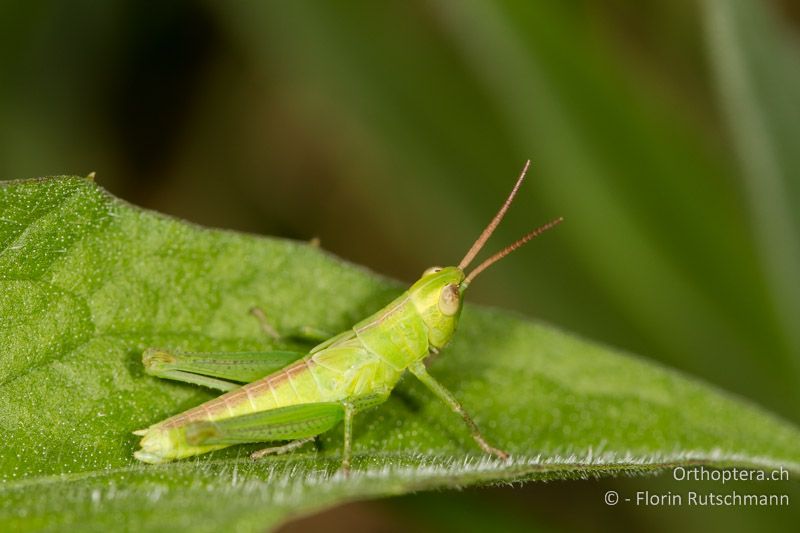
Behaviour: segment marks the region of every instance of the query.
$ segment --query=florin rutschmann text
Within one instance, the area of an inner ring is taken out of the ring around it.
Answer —
[[[739,493],[735,490],[728,493],[716,493],[712,491],[705,492],[689,491],[684,494],[678,494],[670,491],[663,493],[653,493],[649,491],[637,491],[635,498],[626,498],[626,501],[630,501],[638,506],[683,506],[712,507],[716,506],[735,507],[762,506],[771,506],[778,507],[789,506],[789,496],[785,494],[767,494]]]
[[[724,492],[717,490],[690,490],[683,492],[664,491],[660,492],[646,490],[637,492],[629,497],[612,490],[605,493],[604,502],[611,506],[626,502],[639,506],[656,507],[688,506],[699,507],[748,507],[752,506],[779,507],[786,507],[790,505],[789,494],[748,492],[733,490]],[[785,482],[789,480],[789,471],[783,467],[771,470],[747,469],[742,468],[716,469],[699,466],[691,467],[679,466],[672,469],[672,476],[675,481],[684,482],[715,482],[723,485],[729,482]]]

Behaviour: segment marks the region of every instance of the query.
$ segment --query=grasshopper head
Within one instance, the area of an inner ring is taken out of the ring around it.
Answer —
[[[539,235],[560,223],[564,219],[560,217],[531,231],[515,242],[496,253],[465,274],[465,271],[481,250],[505,215],[525,177],[530,161],[527,161],[514,187],[496,215],[487,226],[457,266],[445,267],[432,267],[426,270],[421,277],[410,289],[412,299],[427,325],[429,342],[434,348],[440,348],[447,344],[454,333],[462,308],[462,296],[469,284],[483,271]]]
[[[459,267],[433,267],[426,269],[422,276],[409,290],[412,301],[428,327],[428,336],[430,344],[436,348],[441,348],[448,343],[454,332],[461,313],[465,274]]]

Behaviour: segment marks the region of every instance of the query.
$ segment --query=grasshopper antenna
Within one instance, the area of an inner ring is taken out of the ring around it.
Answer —
[[[461,284],[464,288],[482,272],[490,266],[505,257],[531,240],[564,221],[563,217],[559,217],[533,230],[518,240],[484,261],[472,270]]]
[[[517,192],[524,179],[530,164],[530,160],[527,160],[513,189],[498,212],[484,230],[458,265],[459,269],[463,270],[469,265],[491,236],[494,231],[502,220],[511,203],[512,203]]]

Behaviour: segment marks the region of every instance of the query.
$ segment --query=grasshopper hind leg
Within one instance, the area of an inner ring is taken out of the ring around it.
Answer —
[[[301,447],[305,444],[315,440],[317,436],[314,436],[292,441],[283,445],[270,447],[258,450],[250,454],[250,459],[257,460],[269,455],[278,455],[290,452]]]
[[[213,421],[200,421],[191,423],[186,426],[185,433],[186,443],[192,446],[227,445],[261,442],[291,441],[282,445],[274,446],[256,451],[251,455],[251,459],[259,459],[268,455],[275,455],[290,452],[316,439],[318,435],[332,429],[345,417],[346,411],[344,406],[337,402],[321,402],[295,405]]]
[[[194,352],[169,351],[156,348],[149,348],[141,355],[145,373],[156,377],[200,385],[226,392],[238,388],[241,384],[255,381],[303,357],[303,353],[293,351],[277,350],[258,352],[210,352],[206,353]]]
[[[259,459],[268,455],[275,455],[290,452],[316,439],[317,436],[344,422],[344,447],[342,457],[342,470],[345,475],[349,474],[351,460],[353,424],[354,417],[357,412],[378,405],[387,399],[386,393],[363,396],[346,402],[324,402],[295,405],[213,421],[200,421],[191,423],[186,426],[185,433],[186,443],[192,446],[227,445],[261,442],[291,441],[282,445],[268,447],[253,453],[250,458]]]

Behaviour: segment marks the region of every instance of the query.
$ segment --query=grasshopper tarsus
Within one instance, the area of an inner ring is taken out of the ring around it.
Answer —
[[[309,442],[315,441],[316,437],[307,437],[309,438],[299,439],[280,446],[269,447],[255,451],[250,454],[250,459],[256,461],[264,457],[271,455],[279,455],[290,452],[300,447]]]
[[[473,438],[478,445],[486,454],[495,456],[502,460],[509,460],[510,454],[498,448],[491,446],[482,435],[473,421],[470,418],[467,423],[473,433]],[[462,416],[468,417],[465,412],[462,411]]]
[[[500,449],[493,447],[489,445],[484,441],[483,445],[481,447],[487,454],[496,456],[498,458],[504,461],[509,460],[510,454]]]

